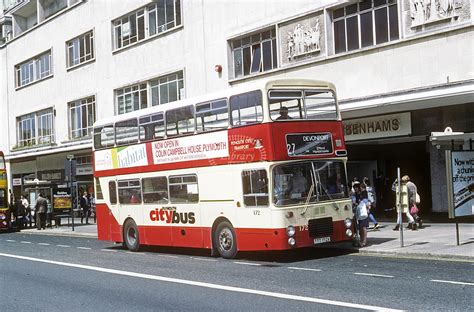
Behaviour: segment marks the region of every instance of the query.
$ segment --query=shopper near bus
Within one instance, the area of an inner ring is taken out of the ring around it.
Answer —
[[[37,230],[45,229],[46,227],[46,218],[47,208],[48,204],[46,199],[42,193],[39,193],[38,197],[36,201],[35,208],[36,218],[36,222]]]
[[[408,209],[403,209],[402,214],[405,213],[409,223],[408,228],[412,229],[413,230],[417,230],[417,229],[413,216],[411,215],[409,207],[406,208]],[[398,231],[402,223],[402,219],[400,218],[400,214],[397,213],[397,221],[396,225],[393,229],[394,231]],[[398,186],[398,181],[397,179],[393,182],[392,187],[392,191],[396,192],[396,190]],[[406,184],[409,180],[409,177],[407,181],[407,178],[405,178],[409,176],[403,176],[401,179],[401,183],[402,185]],[[409,192],[408,196],[409,204],[410,207],[410,191],[408,191]],[[408,184],[407,187],[408,189]]]
[[[24,195],[21,195],[20,200],[23,207],[25,208],[26,212],[26,222],[25,227],[28,223],[28,227],[32,227],[32,221],[33,223],[32,216],[32,211],[31,209],[28,201]]]
[[[373,229],[378,229],[379,225],[373,213],[375,211],[376,207],[376,194],[374,188],[370,185],[370,181],[368,177],[364,177],[363,180],[362,188],[366,190],[367,191],[368,207],[368,212],[369,220],[374,223],[374,225]]]
[[[367,229],[369,225],[369,220],[367,206],[368,201],[367,196],[367,191],[362,189],[360,181],[354,181],[352,186],[354,190],[351,195],[353,206],[353,208],[357,222],[358,228],[358,232],[360,237],[360,241],[358,242],[358,246],[362,247],[366,246],[367,242]]]
[[[86,219],[86,224],[89,224],[88,220],[90,215],[90,199],[87,192],[84,192],[83,196],[80,197],[80,204],[82,212],[81,217],[81,225],[83,222],[84,216]]]
[[[402,183],[406,183],[408,191],[409,205],[409,210],[414,220],[414,222],[412,225],[412,230],[416,230],[417,228],[417,222],[419,223],[419,227],[423,226],[422,225],[422,221],[420,217],[419,216],[419,209],[417,205],[417,186],[413,183],[408,175],[406,175],[402,177]]]

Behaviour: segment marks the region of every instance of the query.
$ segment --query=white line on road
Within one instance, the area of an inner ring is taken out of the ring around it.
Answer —
[[[38,245],[47,246],[51,245],[48,243],[38,243]]]
[[[262,264],[254,263],[242,262],[234,261],[235,264],[245,265],[252,266],[262,266]]]
[[[429,280],[433,282],[444,283],[454,284],[461,285],[465,285],[474,286],[474,283],[462,282],[453,281],[439,280]]]
[[[105,249],[101,249],[101,251],[113,252],[117,252],[117,250]]]
[[[285,299],[337,306],[369,310],[374,311],[384,310],[385,311],[403,311],[401,310],[390,309],[385,307],[365,305],[317,298],[309,297],[273,292],[252,289],[229,286],[215,284],[188,280],[160,276],[119,270],[78,264],[55,261],[42,259],[9,254],[0,253],[0,256],[5,257],[50,264],[68,267],[77,268],[99,272],[146,279],[151,280],[169,282],[174,283],[227,291],[257,295],[281,299]]]
[[[87,247],[75,247],[78,249],[87,250],[91,250],[91,248]]]
[[[198,257],[190,257],[191,259],[201,261],[215,262],[219,261],[215,259],[210,259]]]
[[[311,271],[317,272],[321,272],[321,270],[319,269],[304,268],[298,267],[288,267],[288,269],[293,270]]]
[[[356,272],[352,274],[359,275],[368,276],[377,277],[392,278],[395,276],[387,275],[378,274],[364,273],[359,273]]]
[[[55,246],[65,248],[69,248],[72,246],[66,245],[62,245],[60,244]]]
[[[31,242],[27,241],[21,241],[21,243],[26,244],[31,244]]]
[[[145,255],[145,253],[137,252],[128,251],[125,253],[129,254],[140,255]]]
[[[17,242],[14,240],[8,240],[10,239],[6,240],[8,242]]]

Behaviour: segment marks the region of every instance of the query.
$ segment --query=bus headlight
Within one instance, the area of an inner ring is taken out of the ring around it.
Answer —
[[[348,237],[352,237],[353,234],[351,229],[346,229],[346,236]]]
[[[291,246],[295,246],[296,244],[296,242],[294,238],[292,237],[291,236],[288,240],[288,244]]]
[[[288,237],[291,237],[295,235],[295,227],[291,225],[289,227],[288,225],[286,232]]]
[[[348,218],[347,217],[344,221],[344,224],[346,228],[351,228],[352,224],[352,219]]]

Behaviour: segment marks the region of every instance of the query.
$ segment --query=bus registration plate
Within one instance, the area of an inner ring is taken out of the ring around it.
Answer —
[[[314,240],[314,244],[320,244],[328,242],[332,241],[331,240],[331,238],[329,237],[323,237],[319,238],[315,238]]]

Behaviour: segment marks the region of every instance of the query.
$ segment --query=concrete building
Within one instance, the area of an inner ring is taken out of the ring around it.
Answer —
[[[386,198],[392,198],[390,187],[399,166],[418,185],[425,210],[446,213],[444,154],[431,145],[428,138],[432,131],[443,131],[448,125],[455,131],[474,132],[474,0],[383,0],[349,1],[296,0],[292,1],[144,0],[113,1],[107,0],[2,0],[0,15],[0,121],[3,126],[0,145],[6,156],[10,181],[15,193],[43,191],[48,194],[66,184],[65,160],[70,153],[76,157],[78,188],[89,189],[93,188],[91,127],[94,121],[109,116],[236,86],[260,79],[287,77],[306,77],[331,81],[336,85],[343,115],[349,156],[348,176],[370,177]],[[389,208],[394,200],[386,200],[382,205]]]

